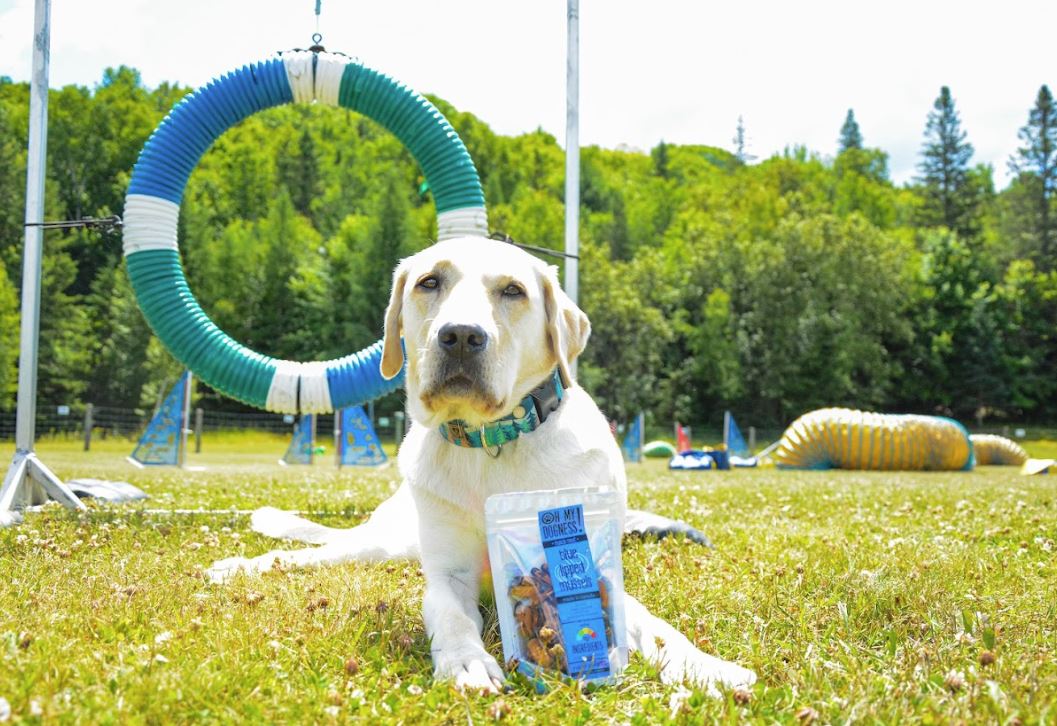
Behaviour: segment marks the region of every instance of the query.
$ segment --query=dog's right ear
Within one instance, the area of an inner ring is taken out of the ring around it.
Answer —
[[[380,372],[386,380],[392,379],[400,373],[404,363],[404,353],[401,340],[402,306],[404,289],[408,275],[408,271],[402,263],[394,272],[392,288],[389,302],[386,310]]]

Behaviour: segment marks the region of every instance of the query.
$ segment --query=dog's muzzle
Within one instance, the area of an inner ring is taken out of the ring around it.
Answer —
[[[491,373],[489,369],[490,336],[482,326],[471,323],[444,323],[437,332],[430,348],[430,361],[424,378],[421,395],[428,408],[436,401],[451,401],[458,400],[464,403],[492,407],[499,404],[491,387]]]

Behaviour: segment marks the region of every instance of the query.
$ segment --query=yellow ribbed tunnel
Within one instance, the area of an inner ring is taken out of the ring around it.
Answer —
[[[944,417],[904,414],[885,414],[841,408],[826,408],[809,412],[796,420],[786,430],[773,455],[775,461],[780,468],[824,470],[828,469],[949,471],[971,469],[974,462],[973,444],[966,429],[958,422]]]

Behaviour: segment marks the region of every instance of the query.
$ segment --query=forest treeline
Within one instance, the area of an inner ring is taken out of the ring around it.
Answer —
[[[920,177],[901,187],[890,181],[885,151],[867,146],[852,111],[834,122],[835,149],[827,154],[799,147],[751,164],[740,123],[733,149],[659,143],[649,153],[588,147],[582,150],[581,303],[593,322],[593,339],[580,364],[580,379],[610,415],[623,418],[645,409],[657,420],[717,421],[726,407],[758,424],[780,425],[810,408],[837,404],[887,411],[937,412],[989,420],[1057,420],[1057,112],[1046,85],[1026,105],[1009,186],[996,192],[993,167],[974,163],[971,142],[947,87],[923,114]],[[181,249],[189,280],[204,309],[232,336],[256,350],[282,358],[309,360],[344,355],[378,340],[393,267],[399,259],[430,243],[435,217],[427,185],[410,154],[385,130],[354,112],[315,106],[287,106],[256,115],[225,134],[204,157],[187,187],[180,219]],[[150,332],[137,308],[122,262],[120,234],[47,232],[43,282],[39,396],[42,403],[149,407],[178,368]],[[148,90],[133,68],[108,69],[96,88],[70,86],[50,92],[46,219],[120,214],[132,166],[148,134],[188,89],[167,84]],[[529,245],[563,247],[564,154],[555,138],[542,131],[511,137],[496,135],[480,118],[433,98],[463,138],[480,172],[493,228]],[[0,409],[12,407],[16,385],[28,85],[0,78]],[[209,405],[240,408],[215,396]]]

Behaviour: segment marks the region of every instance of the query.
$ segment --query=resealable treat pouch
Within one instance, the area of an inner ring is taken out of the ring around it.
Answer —
[[[583,488],[501,494],[488,497],[485,507],[487,544],[506,664],[535,679],[540,669],[558,671],[578,680],[606,683],[615,682],[627,664],[628,652],[625,622],[621,542],[625,514],[622,495],[610,488]]]

